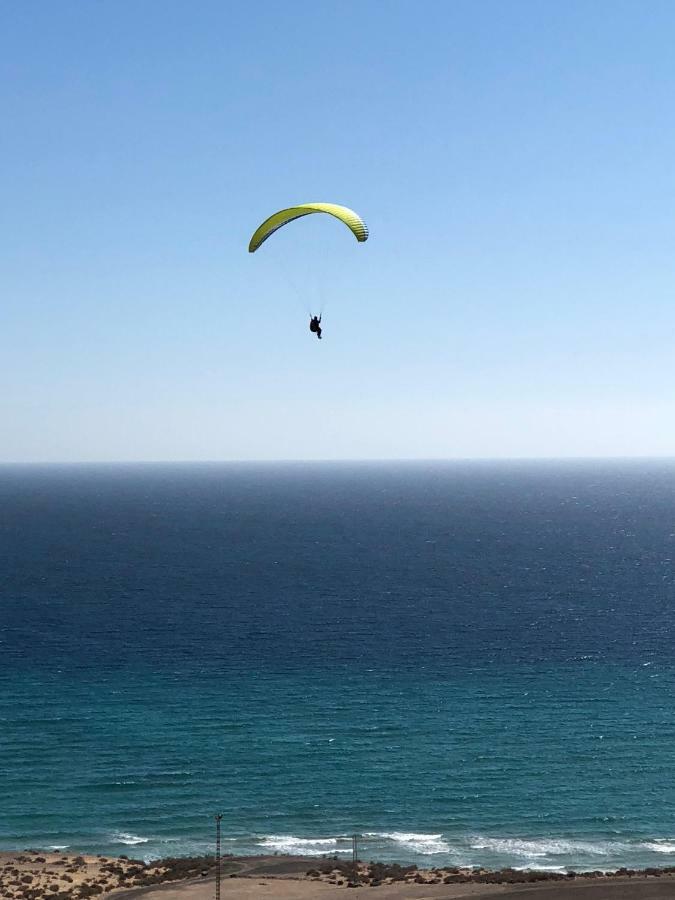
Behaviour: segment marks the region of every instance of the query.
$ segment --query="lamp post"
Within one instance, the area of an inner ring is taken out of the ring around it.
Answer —
[[[221,894],[221,823],[223,816],[222,814],[215,815],[216,829],[216,875],[215,900],[220,900]]]

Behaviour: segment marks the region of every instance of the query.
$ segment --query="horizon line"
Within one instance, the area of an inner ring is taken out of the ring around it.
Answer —
[[[140,465],[146,466],[165,465],[278,465],[301,464],[356,464],[467,463],[569,462],[616,462],[675,461],[675,453],[668,455],[615,455],[514,456],[436,457],[341,457],[337,458],[325,457],[270,458],[174,459],[127,459],[39,460],[0,460],[0,467],[15,466],[92,466],[102,465],[117,466]]]

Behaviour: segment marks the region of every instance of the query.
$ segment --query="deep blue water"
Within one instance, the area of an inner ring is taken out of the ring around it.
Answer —
[[[0,848],[58,846],[147,857],[210,850],[213,814],[222,810],[226,850],[347,851],[352,832],[363,834],[364,856],[440,863],[599,868],[675,864],[675,566],[675,462],[491,463],[1,467],[0,476]]]

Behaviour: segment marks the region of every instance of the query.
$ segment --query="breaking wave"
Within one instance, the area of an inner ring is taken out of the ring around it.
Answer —
[[[442,833],[432,834],[405,832],[371,832],[363,834],[365,838],[390,841],[409,851],[419,854],[428,855],[451,852],[452,848],[443,838]]]
[[[119,843],[129,846],[133,846],[150,843],[150,839],[132,834],[119,832],[113,834],[111,837],[111,843]]]
[[[549,856],[569,855],[610,856],[618,852],[629,849],[629,845],[621,842],[602,841],[598,842],[561,839],[545,839],[533,840],[513,838],[493,838],[481,836],[475,836],[470,843],[471,849],[486,850],[523,857],[539,858]]]
[[[320,857],[327,854],[342,853],[351,853],[351,842],[349,838],[303,838],[290,835],[270,835],[259,841],[257,845],[275,853]]]
[[[675,855],[675,843],[672,839],[632,840],[581,839],[562,837],[502,837],[478,834],[468,835],[453,835],[436,832],[373,831],[357,835],[359,857],[404,862],[416,861],[423,866],[426,857],[434,857],[434,864],[469,866],[506,867],[555,871],[587,868],[612,870],[627,864],[634,867],[665,864],[664,856]],[[253,850],[245,849],[246,839],[238,839],[238,852],[265,852],[316,857],[351,854],[352,850],[352,835],[305,837],[275,834],[256,839]],[[654,861],[654,854],[660,857]]]

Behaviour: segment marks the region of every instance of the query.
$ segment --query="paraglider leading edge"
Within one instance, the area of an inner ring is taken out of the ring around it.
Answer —
[[[369,233],[367,226],[361,217],[351,209],[340,205],[328,203],[309,203],[292,207],[276,212],[262,223],[254,233],[249,244],[249,252],[253,253],[277,230],[297,218],[316,213],[325,213],[333,216],[341,221],[352,231],[358,242],[366,242]]]

